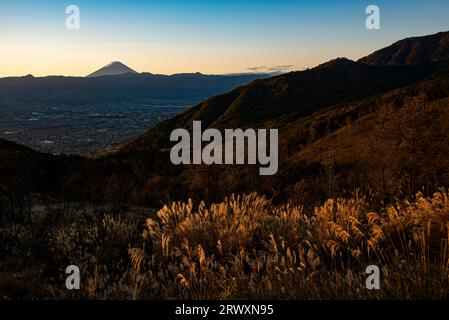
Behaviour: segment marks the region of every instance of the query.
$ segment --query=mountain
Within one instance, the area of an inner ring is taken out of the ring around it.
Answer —
[[[429,193],[449,184],[449,135],[449,60],[445,59],[445,33],[430,36],[407,39],[356,62],[343,58],[335,59],[308,70],[256,80],[205,100],[184,112],[151,128],[147,132],[109,153],[87,161],[59,158],[51,165],[44,165],[50,160],[46,159],[31,164],[23,158],[24,166],[31,167],[30,175],[42,167],[59,169],[62,174],[43,172],[53,180],[46,180],[46,186],[56,186],[70,195],[82,194],[95,200],[116,194],[140,204],[160,204],[166,200],[191,198],[212,201],[220,200],[226,195],[256,191],[279,201],[297,201],[305,205],[313,205],[324,199],[346,195],[359,190],[380,202],[412,196],[417,190]],[[193,120],[201,120],[204,128],[279,128],[279,172],[273,176],[260,176],[257,166],[207,166],[203,165],[175,166],[170,161],[170,133],[177,128],[191,129]],[[85,79],[90,81],[107,80],[118,85],[129,84],[129,89],[159,76],[138,74]],[[185,77],[197,84],[224,80],[220,77],[191,74],[176,76],[180,82]],[[15,170],[9,166],[7,170],[1,167],[0,179],[3,171],[10,181],[13,172],[22,172],[22,168]],[[9,150],[2,163],[13,163],[18,155]],[[430,49],[402,50],[403,42],[409,47]],[[163,80],[173,85],[173,76],[164,76]],[[384,56],[386,51],[392,54],[392,59],[374,58]],[[138,92],[147,93],[149,87],[143,85]],[[20,79],[29,84],[37,78]],[[396,52],[401,52],[401,58],[396,58]],[[3,84],[0,78],[0,93]]]
[[[449,150],[449,138],[446,133],[449,127],[449,60],[445,60],[444,47],[446,33],[403,40],[412,48],[422,48],[438,39],[439,46],[430,46],[430,51],[411,51],[395,63],[374,63],[373,55],[355,62],[344,58],[338,58],[311,69],[258,80],[230,92],[209,98],[183,113],[161,123],[119,148],[111,158],[134,162],[152,156],[159,157],[158,165],[149,170],[154,175],[165,178],[150,186],[149,190],[159,190],[158,198],[166,194],[216,200],[228,194],[255,191],[284,199],[308,197],[303,203],[360,188],[382,199],[405,196],[425,185],[428,191],[449,183],[449,162],[446,155]],[[169,161],[170,142],[169,135],[176,127],[191,130],[193,120],[201,120],[204,128],[279,128],[279,173],[272,177],[262,177],[250,166],[172,166]],[[379,52],[397,52],[398,44],[394,45]]]
[[[397,42],[388,47],[375,52],[359,60],[358,62],[363,63],[377,65],[415,65],[435,61],[449,59],[449,32],[442,32],[428,36],[408,38]]]
[[[89,75],[86,77],[94,77],[109,76],[113,75],[132,74],[137,74],[137,72],[122,63],[118,61],[116,61],[111,63]]]

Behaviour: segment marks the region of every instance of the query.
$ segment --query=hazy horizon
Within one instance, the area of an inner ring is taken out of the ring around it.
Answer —
[[[261,73],[296,70],[312,67],[337,57],[345,57],[355,60],[405,37],[426,35],[448,30],[447,15],[449,4],[445,1],[433,1],[432,7],[418,1],[392,1],[381,0],[370,3],[363,1],[319,1],[312,3],[301,1],[285,1],[281,3],[273,0],[218,3],[198,0],[186,4],[179,1],[130,1],[123,3],[116,1],[98,1],[94,3],[84,0],[72,2],[60,2],[45,0],[38,3],[23,1],[0,4],[0,48],[3,66],[0,70],[0,77],[32,75],[37,77],[53,75],[72,76],[85,76],[113,61],[120,61],[136,71],[160,74],[170,74],[200,72],[204,74]],[[381,8],[381,30],[369,30],[365,28],[365,9],[371,3]],[[67,6],[72,4],[80,7],[80,30],[68,30],[65,25]]]
[[[254,71],[248,70],[240,72],[219,73],[215,74],[202,72],[193,70],[189,72],[164,73],[156,73],[149,71],[145,71],[137,70],[129,66],[126,62],[122,61],[115,60],[98,67],[97,70],[92,70],[90,74],[82,75],[75,75],[53,74],[49,74],[35,75],[31,73],[18,75],[12,75],[0,76],[0,78],[8,78],[32,76],[35,77],[56,77],[60,76],[67,77],[83,77],[88,78],[92,73],[110,65],[110,64],[118,62],[121,63],[137,72],[139,74],[149,74],[167,76],[171,76],[181,74],[192,74],[199,73],[203,75],[233,76],[234,75],[249,75],[268,74],[272,74],[274,75],[282,73],[281,70],[276,70]],[[305,68],[298,68],[299,71]]]

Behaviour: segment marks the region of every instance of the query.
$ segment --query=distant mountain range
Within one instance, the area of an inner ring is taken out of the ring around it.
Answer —
[[[129,191],[138,202],[159,202],[163,199],[177,199],[189,197],[208,200],[218,200],[228,194],[257,191],[278,199],[298,199],[305,203],[318,199],[324,199],[360,189],[383,200],[404,197],[424,188],[428,192],[449,184],[449,85],[449,32],[434,35],[405,39],[357,61],[340,58],[329,61],[312,69],[261,79],[209,98],[180,114],[155,126],[111,153],[93,159],[79,158],[44,158],[33,152],[32,158],[42,159],[32,168],[42,174],[49,170],[45,180],[47,186],[52,185],[50,181],[76,181],[76,186],[91,183],[97,183],[95,197],[103,186],[102,182],[112,177],[124,185],[115,188]],[[169,159],[170,145],[169,136],[174,128],[191,129],[193,120],[201,120],[204,128],[279,128],[279,173],[271,177],[261,177],[253,166],[173,166]],[[87,94],[92,87],[100,88],[128,84],[129,94],[148,95],[156,86],[150,86],[152,76],[143,74],[128,74],[120,76],[64,80],[78,87],[78,94]],[[196,75],[159,76],[157,83],[174,84],[180,82],[194,91],[202,85],[223,81],[223,77]],[[29,151],[10,151],[15,145],[8,144],[3,161],[22,162],[21,173],[29,166]],[[48,81],[58,83],[60,79],[44,79],[40,88],[50,93]],[[21,78],[21,89],[27,82],[34,85],[33,78]],[[5,82],[15,81],[0,79],[0,94]],[[58,166],[62,168],[60,175],[54,172]],[[144,83],[137,91],[134,86]],[[75,187],[64,185],[64,190]],[[10,174],[15,170],[9,169],[5,174]],[[92,81],[87,87],[84,81]]]
[[[67,77],[59,76],[37,77],[32,76],[0,78],[0,101],[15,101],[39,103],[52,103],[77,104],[95,102],[151,100],[163,100],[188,102],[194,104],[210,96],[226,92],[240,86],[245,85],[254,80],[270,77],[272,74],[257,73],[236,75],[206,75],[199,73],[189,73],[169,75],[165,75],[146,73],[138,73],[120,62],[114,62],[85,77]]]

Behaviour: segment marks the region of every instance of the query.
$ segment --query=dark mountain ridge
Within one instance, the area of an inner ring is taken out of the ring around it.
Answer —
[[[399,41],[390,46],[377,51],[357,61],[359,62],[376,65],[416,65],[436,61],[449,59],[449,32],[441,32],[436,34],[422,37],[413,37],[402,40]]]
[[[184,128],[189,129],[194,120],[201,120],[204,126],[221,129],[243,127],[281,127],[298,118],[309,116],[318,111],[335,104],[359,100],[376,94],[380,94],[416,82],[429,76],[441,69],[444,62],[437,62],[414,66],[374,66],[339,58],[305,71],[293,72],[279,76],[255,81],[246,86],[238,88],[229,93],[210,98],[181,114],[159,124],[140,137],[123,146],[120,150],[143,150],[149,147],[157,147],[161,142],[163,147],[167,147],[169,143],[169,133],[176,128]],[[288,121],[284,122],[286,116]]]

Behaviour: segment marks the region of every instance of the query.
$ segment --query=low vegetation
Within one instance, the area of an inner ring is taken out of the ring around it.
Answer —
[[[50,219],[50,207],[36,206],[33,223],[12,224],[2,227],[0,233],[2,245],[1,254],[0,294],[2,298],[131,299],[232,299],[239,298],[308,299],[446,299],[449,293],[449,192],[442,189],[429,198],[418,192],[412,201],[401,201],[378,207],[367,198],[357,193],[350,198],[330,199],[310,211],[299,205],[288,204],[277,205],[255,193],[239,196],[230,196],[223,201],[212,205],[175,202],[154,213],[147,209],[135,210],[124,217],[101,214],[92,215],[85,207],[72,208],[72,213],[60,220]],[[81,290],[70,291],[65,288],[65,267],[70,264],[79,265],[82,276]],[[379,266],[381,273],[381,290],[366,290],[366,267],[373,264]]]

